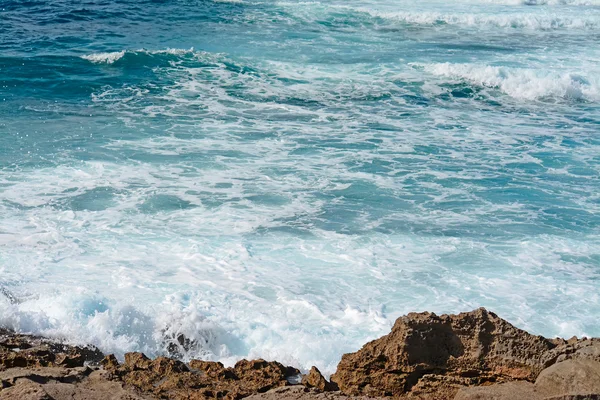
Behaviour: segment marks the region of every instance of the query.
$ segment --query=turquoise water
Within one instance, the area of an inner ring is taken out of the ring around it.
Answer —
[[[485,306],[523,328],[547,336],[600,335],[600,2],[593,0],[335,1],[308,2],[163,0],[0,1],[0,8],[0,286],[0,325],[80,343],[93,343],[107,352],[143,351],[150,355],[163,354],[180,333],[194,340],[191,348],[179,349],[182,359],[197,357],[231,363],[243,357],[275,359],[305,369],[315,365],[330,374],[342,355],[387,332],[396,317],[411,311],[459,312]]]

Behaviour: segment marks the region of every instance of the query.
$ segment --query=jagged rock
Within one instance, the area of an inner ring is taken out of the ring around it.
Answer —
[[[287,378],[294,375],[297,375],[301,372],[294,368],[284,366],[277,362],[270,362],[260,359],[258,360],[242,360],[237,363],[234,368],[235,373],[240,380],[248,382],[255,392],[264,392],[275,387],[288,385]]]
[[[223,364],[219,362],[215,362],[198,360],[193,360],[189,363],[189,367],[193,370],[201,371],[211,377],[218,379],[235,379],[235,376],[230,369],[226,369]]]
[[[251,396],[255,399],[366,399],[365,395],[393,396],[399,399],[440,400],[504,399],[555,400],[600,399],[600,339],[548,339],[528,334],[483,309],[468,313],[438,316],[430,313],[412,314],[398,319],[389,335],[369,343],[356,353],[345,355],[332,378],[345,393],[335,392],[335,384],[327,381],[315,367],[303,379],[304,385],[289,387],[289,378],[299,375],[298,369],[263,360],[240,361],[231,369],[218,362],[193,360],[188,364],[162,356],[152,360],[141,353],[127,353],[122,364],[112,354],[105,357],[96,349],[64,345],[34,336],[19,335],[0,329],[0,399],[140,400],[161,398],[195,400],[214,399],[235,400]]]
[[[244,399],[247,400],[375,400],[375,399],[362,396],[358,397],[349,397],[338,392],[322,392],[314,388],[309,388],[302,386],[287,386],[289,387],[284,387],[273,389],[267,392],[253,395]]]
[[[125,354],[125,359],[124,366],[132,370],[146,370],[152,365],[152,361],[142,353],[136,352],[130,353]]]
[[[397,320],[390,334],[367,344],[358,352],[344,355],[332,380],[336,382],[344,393],[356,395],[361,394],[376,396],[402,395],[418,388],[420,396],[442,390],[449,399],[462,386],[517,380],[533,381],[545,367],[551,358],[548,352],[558,345],[540,336],[535,336],[517,328],[484,308],[466,313],[438,316],[432,313],[412,313]],[[419,383],[426,377],[428,384]]]
[[[587,338],[579,339],[575,337],[568,340],[558,339],[554,339],[553,342],[557,344],[556,348],[550,351],[548,355],[549,361],[554,361],[547,364],[562,362],[566,360],[575,359],[575,360],[579,359],[594,360],[600,362],[600,339],[596,338],[589,339]]]
[[[63,366],[69,368],[82,367],[85,361],[85,357],[82,353],[72,354],[59,353],[55,358],[55,364]]]
[[[300,373],[296,369],[284,366],[277,362],[268,362],[264,360],[242,360],[237,363],[234,368],[225,368],[221,363],[193,360],[188,366],[179,361],[163,357],[151,360],[141,353],[127,353],[125,357],[125,362],[121,365],[111,358],[105,359],[104,364],[110,367],[105,367],[119,380],[138,389],[144,393],[150,393],[157,397],[175,399],[210,399],[214,398],[237,399],[256,393],[264,392],[276,387],[287,385],[287,379],[290,375]]]
[[[302,376],[302,384],[310,388],[315,388],[322,391],[335,391],[339,389],[335,383],[329,382],[325,379],[319,370],[314,366],[313,366],[307,375]]]
[[[111,371],[117,369],[120,365],[117,359],[114,355],[115,354],[111,354],[103,358],[100,364],[107,370]]]
[[[103,355],[98,349],[91,347],[70,346],[55,342],[35,336],[21,335],[5,330],[0,329],[0,366],[7,368],[42,367],[61,365],[65,367],[72,368],[82,366],[86,363],[95,364],[102,359]]]

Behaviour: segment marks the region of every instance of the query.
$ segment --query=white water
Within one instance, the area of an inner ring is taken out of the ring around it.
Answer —
[[[0,326],[100,347],[119,356],[130,350],[162,355],[180,333],[195,343],[181,353],[184,359],[199,357],[231,364],[242,357],[274,359],[308,370],[313,364],[330,374],[342,355],[387,332],[397,317],[411,311],[459,312],[485,306],[530,332],[549,336],[598,335],[600,227],[598,126],[600,93],[599,4],[592,0],[554,1],[468,1],[452,2],[214,2],[203,20],[192,15],[200,6],[171,10],[178,18],[161,10],[151,26],[111,23],[123,32],[102,42],[94,28],[86,48],[42,48],[36,57],[26,53],[33,45],[26,40],[22,46],[26,56],[3,68],[7,100],[0,128],[6,130],[0,150],[0,287],[12,294],[0,297]],[[21,75],[29,66],[35,88]],[[56,38],[69,27],[60,26]]]

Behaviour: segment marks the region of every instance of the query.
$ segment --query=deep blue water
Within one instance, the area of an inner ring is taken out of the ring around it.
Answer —
[[[341,355],[386,332],[396,317],[411,311],[459,312],[485,306],[523,328],[547,336],[600,335],[600,3],[596,0],[466,0],[452,1],[365,0],[308,2],[246,1],[0,1],[0,285],[18,300],[0,297],[0,326],[97,345],[106,352],[142,351],[160,355],[180,332],[197,341],[181,355],[232,362],[242,357],[261,357],[332,372]]]

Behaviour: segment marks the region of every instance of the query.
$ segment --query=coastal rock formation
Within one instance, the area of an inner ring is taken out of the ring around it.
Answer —
[[[310,388],[302,386],[289,386],[271,390],[265,393],[256,394],[246,398],[248,400],[376,400],[378,399],[364,396],[347,396],[338,391],[334,392],[328,391],[324,392],[314,388]]]
[[[220,363],[194,360],[188,365],[173,359],[162,357],[151,360],[141,353],[127,353],[123,364],[119,364],[113,356],[109,356],[103,360],[104,368],[116,378],[129,386],[134,387],[143,393],[150,393],[159,398],[180,399],[212,399],[216,398],[231,399],[240,399],[255,393],[261,393],[277,387],[289,385],[288,378],[301,374],[297,369],[284,366],[277,362],[268,362],[264,360],[241,360],[232,368],[226,368]]]
[[[434,396],[438,399],[452,399],[461,387],[515,381],[533,382],[544,369],[559,361],[580,357],[596,357],[599,347],[587,345],[582,341],[549,340],[540,336],[535,336],[517,328],[494,314],[482,308],[471,312],[438,316],[432,313],[412,313],[397,320],[390,334],[367,344],[358,352],[344,355],[331,379],[338,384],[343,393],[354,395],[389,396]],[[504,386],[502,390],[514,390],[513,385]]]
[[[486,399],[505,400],[524,399],[535,400],[600,399],[600,362],[592,360],[580,359],[582,360],[566,360],[553,365],[541,372],[534,384],[524,381],[512,382],[488,386],[472,387],[460,390],[454,400],[471,400]]]
[[[115,400],[146,400],[155,398],[138,392],[131,388],[126,388],[122,382],[110,380],[106,372],[86,367],[71,368],[55,367],[46,367],[44,368],[15,368],[0,372],[0,379],[2,383],[0,391],[0,400],[104,400],[108,399]]]
[[[0,329],[0,369],[12,368],[61,366],[69,368],[79,367],[83,366],[85,361],[92,362],[97,362],[102,359],[103,354],[96,349],[89,347],[67,346],[43,338],[32,336],[15,334],[9,331]]]
[[[358,352],[344,355],[330,383],[315,366],[302,379],[302,385],[293,385],[300,373],[297,369],[264,360],[242,360],[229,368],[218,362],[194,360],[187,364],[172,358],[160,357],[153,360],[140,353],[127,353],[122,363],[113,355],[103,356],[97,349],[65,345],[41,338],[0,331],[0,400],[93,400],[198,399],[303,400],[365,400],[392,396],[398,399],[447,400],[569,400],[600,399],[600,339],[548,339],[526,333],[483,308],[468,313],[438,316],[431,313],[412,313],[397,320],[390,334],[367,344]]]

